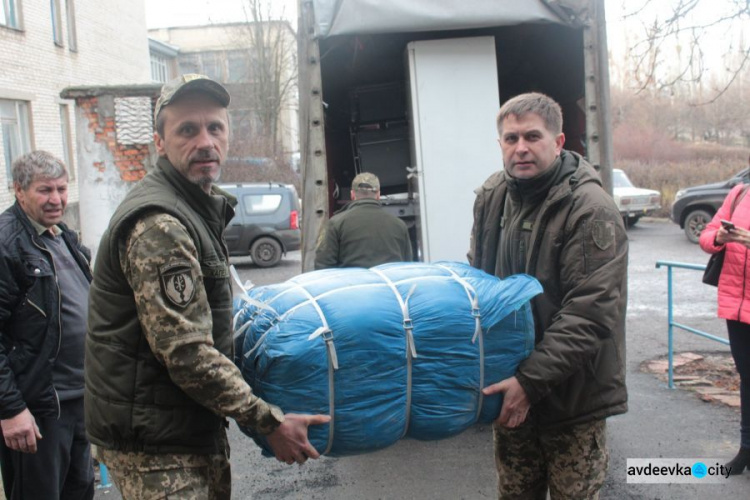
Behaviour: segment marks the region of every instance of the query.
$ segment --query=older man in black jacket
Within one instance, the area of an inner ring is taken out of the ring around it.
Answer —
[[[10,499],[92,499],[94,494],[94,478],[89,443],[85,434],[83,412],[83,349],[86,330],[87,298],[91,276],[88,251],[79,243],[76,235],[61,222],[67,200],[68,173],[63,163],[49,153],[36,151],[19,157],[13,164],[12,172],[16,203],[0,216],[0,423],[3,439],[0,443],[0,462],[6,496]]]

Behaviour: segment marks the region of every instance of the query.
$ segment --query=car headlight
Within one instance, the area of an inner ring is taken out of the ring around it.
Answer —
[[[675,195],[675,201],[682,197],[685,194],[685,190],[678,190],[676,194]]]

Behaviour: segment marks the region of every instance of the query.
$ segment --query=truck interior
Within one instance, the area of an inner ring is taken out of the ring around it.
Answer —
[[[408,73],[405,61],[405,51],[409,41],[488,36],[494,36],[500,101],[496,107],[517,94],[533,91],[544,92],[562,105],[564,117],[565,148],[585,155],[585,116],[583,110],[584,85],[583,35],[580,29],[545,23],[467,30],[369,35],[342,35],[320,39],[320,57],[325,107],[326,151],[330,198],[329,213],[337,212],[349,199],[352,178],[361,171],[374,172],[381,178],[381,194],[396,198],[409,197],[413,191],[406,168],[410,163],[410,149],[408,99]],[[408,222],[411,215],[408,210],[401,209],[398,214]]]

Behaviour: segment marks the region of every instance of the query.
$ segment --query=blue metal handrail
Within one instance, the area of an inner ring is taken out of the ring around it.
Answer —
[[[673,377],[673,334],[674,326],[689,332],[729,346],[729,341],[703,331],[675,322],[673,318],[673,278],[672,269],[677,268],[704,271],[706,267],[705,265],[694,264],[666,261],[656,261],[656,268],[667,267],[668,275],[668,380],[669,388],[674,389],[675,387]]]

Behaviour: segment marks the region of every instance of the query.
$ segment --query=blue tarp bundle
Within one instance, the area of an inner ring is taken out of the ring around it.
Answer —
[[[356,268],[324,270],[303,274],[281,284],[256,288],[235,300],[235,361],[258,396],[281,407],[284,413],[331,414],[331,423],[309,428],[309,440],[322,455],[338,456],[369,452],[389,446],[405,436],[426,440],[440,439],[458,434],[476,422],[490,422],[499,414],[500,396],[482,397],[481,388],[514,375],[517,365],[529,355],[534,345],[534,329],[529,300],[543,290],[537,280],[524,274],[501,280],[460,262],[386,264],[370,269]],[[266,442],[248,429],[243,430],[267,450]]]

